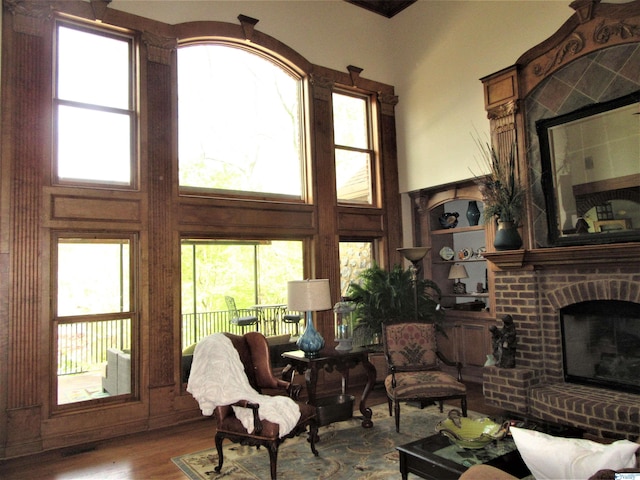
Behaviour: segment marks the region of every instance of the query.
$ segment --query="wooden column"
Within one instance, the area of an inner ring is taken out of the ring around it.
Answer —
[[[508,158],[514,147],[517,160],[517,176],[522,185],[529,185],[525,137],[523,133],[523,126],[519,95],[517,66],[513,66],[481,79],[484,85],[485,107],[490,124],[491,142],[500,158]],[[527,223],[531,217],[530,201],[526,201],[523,223],[520,227],[520,231],[523,241],[523,248],[528,248],[532,243],[528,233]],[[495,237],[495,228],[488,228],[488,245],[492,245]]]
[[[174,121],[167,120],[177,118],[175,104],[176,92],[174,92],[177,39],[167,38],[145,32],[142,39],[146,52],[141,70],[146,87],[141,90],[147,96],[143,104],[148,107],[140,114],[146,116],[142,123],[146,128],[142,133],[141,167],[146,168],[148,185],[143,185],[143,189],[148,191],[148,249],[143,249],[149,257],[142,260],[148,262],[148,295],[142,297],[149,299],[142,327],[143,339],[148,339],[149,349],[141,348],[143,355],[148,352],[148,356],[141,365],[148,366],[151,416],[171,413],[172,407],[171,396],[180,394],[180,388],[174,387],[181,384],[178,364],[180,357],[180,310],[173,287],[180,277],[179,245],[173,224],[172,203],[176,181],[172,164],[177,161],[177,151]]]
[[[332,98],[333,80],[313,73],[310,77],[310,94],[312,101],[312,120],[315,136],[312,159],[313,184],[311,189],[317,217],[317,230],[311,250],[311,267],[310,278],[328,278],[331,286],[331,294],[333,303],[338,301],[340,294],[339,249],[337,210],[336,178],[333,143],[333,121]],[[333,323],[333,311],[318,312],[318,321],[316,327],[324,338],[327,345],[333,345],[334,332]]]
[[[1,358],[0,383],[4,383],[7,396],[0,399],[1,415],[0,438],[5,454],[16,455],[39,450],[41,432],[42,400],[47,393],[48,384],[47,366],[51,360],[47,343],[49,322],[42,322],[42,282],[49,280],[41,270],[43,240],[40,219],[44,171],[48,171],[50,143],[47,133],[50,114],[50,92],[47,86],[50,69],[42,65],[50,65],[46,39],[51,33],[51,11],[46,7],[10,4],[5,11],[3,23],[3,47],[16,61],[11,64],[11,75],[3,74],[2,97],[2,187],[3,207],[1,223],[2,239],[1,245],[2,299],[0,324]]]

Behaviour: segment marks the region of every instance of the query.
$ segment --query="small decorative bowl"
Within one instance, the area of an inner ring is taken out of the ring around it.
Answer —
[[[488,444],[493,441],[502,439],[508,431],[508,422],[501,424],[496,423],[488,418],[470,419],[462,416],[459,410],[454,409],[449,412],[447,419],[438,423],[436,427],[436,431],[448,437],[452,443],[466,449],[479,449],[483,448]]]
[[[438,218],[441,227],[446,229],[455,228],[458,223],[459,212],[447,212],[443,214]]]

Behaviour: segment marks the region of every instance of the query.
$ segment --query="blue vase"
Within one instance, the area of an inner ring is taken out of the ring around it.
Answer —
[[[303,334],[298,339],[296,343],[299,349],[305,353],[305,357],[309,358],[313,358],[317,356],[319,351],[324,347],[324,339],[315,328],[313,322],[310,312],[309,312],[306,323],[306,327]]]
[[[510,250],[516,250],[520,248],[523,243],[518,231],[513,222],[508,222],[498,221],[498,228],[496,232],[494,243],[495,249],[499,251]]]
[[[469,201],[468,206],[466,213],[466,216],[468,220],[469,226],[477,226],[479,221],[480,215],[481,215],[476,201]]]

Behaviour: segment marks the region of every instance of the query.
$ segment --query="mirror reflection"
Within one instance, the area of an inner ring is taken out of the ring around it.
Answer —
[[[604,103],[592,105],[566,115],[540,121],[537,126],[541,149],[543,173],[543,181],[551,241],[555,244],[579,244],[624,241],[640,236],[640,91],[632,95]]]

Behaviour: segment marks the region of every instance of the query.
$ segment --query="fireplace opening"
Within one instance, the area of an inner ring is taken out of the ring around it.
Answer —
[[[600,386],[626,392],[640,393],[640,304],[631,302],[607,300],[581,302],[562,308],[560,314],[562,335],[565,381],[576,383]]]

